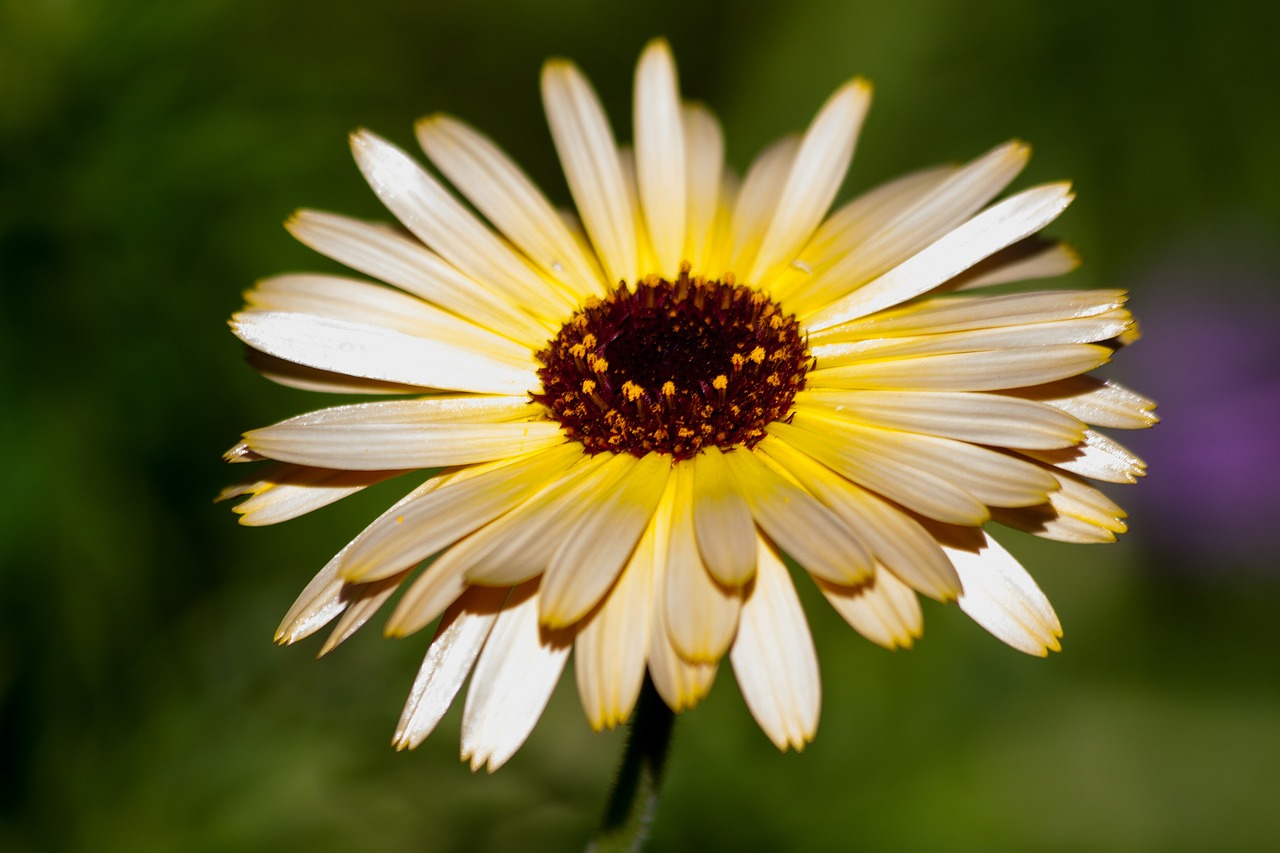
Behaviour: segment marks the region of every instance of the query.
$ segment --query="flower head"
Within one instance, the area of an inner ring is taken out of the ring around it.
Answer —
[[[287,226],[305,244],[385,284],[334,276],[288,275],[259,282],[231,324],[263,374],[288,386],[390,398],[328,408],[247,433],[227,458],[275,462],[227,491],[248,525],[293,518],[401,473],[431,468],[430,476],[364,530],[319,572],[284,619],[277,639],[292,643],[337,620],[325,651],[352,634],[400,589],[386,632],[402,637],[439,621],[395,736],[398,746],[415,746],[433,730],[469,675],[461,748],[474,767],[502,765],[528,736],[571,654],[586,717],[597,730],[628,719],[646,673],[671,709],[691,708],[707,694],[726,654],[752,714],[777,746],[801,748],[815,735],[820,703],[817,657],[784,554],[791,557],[853,628],[884,647],[909,646],[922,630],[918,594],[951,601],[1012,647],[1037,655],[1058,648],[1059,620],[1024,569],[982,529],[993,521],[1052,539],[1099,543],[1124,530],[1123,512],[1085,480],[1133,481],[1143,463],[1093,427],[1142,428],[1154,422],[1151,402],[1115,384],[1084,376],[1136,334],[1121,291],[978,294],[981,287],[1060,274],[1077,264],[1069,249],[1033,237],[1071,202],[1067,184],[1041,185],[992,203],[1026,163],[1027,147],[1007,143],[964,165],[927,169],[883,185],[828,214],[851,159],[871,89],[859,79],[839,88],[804,132],[769,146],[740,181],[725,166],[720,125],[706,108],[681,101],[671,52],[660,40],[645,49],[636,71],[634,147],[618,146],[594,90],[572,63],[553,59],[542,71],[543,100],[577,213],[559,211],[489,139],[449,116],[430,116],[416,126],[422,149],[457,194],[400,149],[364,130],[352,136],[354,156],[373,189],[406,230],[303,210]]]

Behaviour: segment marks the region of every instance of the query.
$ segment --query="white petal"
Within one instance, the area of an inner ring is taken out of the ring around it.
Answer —
[[[648,231],[649,240],[658,262],[657,272],[672,279],[678,271],[685,242],[686,222],[686,174],[684,136],[676,69],[668,44],[662,39],[656,39],[647,46],[638,63],[634,93],[634,127],[638,194]]]
[[[951,291],[968,290],[1002,284],[1055,277],[1071,272],[1080,265],[1081,259],[1075,250],[1065,244],[1048,242],[1035,237],[1024,239],[996,253],[946,284],[945,289]]]
[[[597,731],[625,722],[635,705],[642,685],[653,617],[652,577],[655,557],[652,519],[616,584],[595,613],[588,618],[579,630],[575,642],[574,660],[577,685],[584,711],[592,728]]]
[[[943,601],[957,597],[960,590],[959,579],[932,535],[914,519],[885,501],[866,491],[773,435],[767,435],[757,448],[773,459],[834,511],[873,554],[878,568],[875,576],[880,577],[886,565],[900,578],[922,593]]]
[[[922,515],[952,524],[971,526],[980,525],[989,519],[989,512],[981,502],[939,474],[876,456],[873,450],[841,436],[836,438],[829,435],[830,430],[814,431],[775,421],[766,428],[769,433],[856,483]]]
[[[722,586],[706,570],[697,547],[693,516],[693,467],[688,460],[676,464],[673,474],[674,492],[671,498],[671,520],[660,605],[665,611],[666,631],[673,647],[684,660],[693,663],[714,663],[728,650],[736,630],[742,594],[741,589]]]
[[[813,286],[817,276],[823,274],[844,257],[864,246],[869,238],[944,182],[957,171],[954,167],[942,166],[913,172],[878,186],[862,194],[833,212],[820,226],[787,271],[782,272],[768,287],[775,298],[791,303],[814,298]],[[818,295],[816,305],[826,302]]]
[[[347,602],[341,597],[345,581],[340,575],[340,567],[354,544],[354,540],[342,548],[308,584],[295,601],[281,623],[275,635],[276,642],[286,644],[297,642],[325,625],[345,609]],[[394,517],[402,507],[456,479],[457,475],[445,474],[430,478],[412,490],[383,513],[380,519]]]
[[[571,649],[572,635],[565,632],[552,632],[539,628],[537,583],[532,582],[516,589],[499,615],[478,661],[465,703],[462,731],[462,759],[469,760],[473,771],[485,765],[491,773],[504,764],[526,740],[540,716],[560,676]]]
[[[575,307],[573,301],[548,282],[433,178],[414,160],[394,145],[367,131],[359,131],[351,137],[352,152],[366,179],[382,201],[411,232],[470,278],[484,282],[536,315],[555,320]]]
[[[305,366],[250,348],[245,353],[246,362],[267,379],[287,387],[321,393],[348,394],[367,396],[403,395],[427,393],[433,389],[423,386],[355,377],[344,374]]]
[[[943,545],[960,576],[965,591],[957,601],[962,610],[976,622],[1011,647],[1030,654],[1044,656],[1051,650],[1060,650],[1058,640],[1062,635],[1060,623],[1048,600],[1018,562],[1000,545],[984,533],[984,544],[976,551]]]
[[[721,205],[721,184],[724,167],[724,138],[719,122],[710,111],[699,105],[686,105],[682,113],[685,151],[687,211],[686,216],[686,240],[683,256],[691,265],[692,274],[697,275],[708,273]]]
[[[668,482],[667,490],[657,510],[652,524],[654,559],[650,595],[654,605],[651,610],[653,620],[647,654],[649,673],[657,691],[667,705],[676,712],[696,706],[708,693],[713,683],[717,669],[717,663],[691,663],[678,653],[672,642],[667,620],[664,599],[667,581],[677,475],[673,475]]]
[[[542,581],[540,618],[545,626],[553,628],[570,626],[588,613],[611,587],[650,521],[670,474],[670,458],[661,454],[651,453],[640,459],[622,455],[631,465],[618,482],[605,494],[592,497],[590,510],[570,529],[552,556]]]
[[[573,64],[563,60],[551,60],[544,65],[541,80],[543,100],[553,138],[575,203],[603,265],[608,282],[613,285],[620,281],[634,282],[639,272],[635,222],[618,155],[618,150],[604,110],[590,84]]]
[[[245,294],[248,310],[300,313],[374,326],[447,343],[474,353],[509,362],[517,367],[537,369],[529,348],[440,309],[417,298],[388,287],[338,276],[307,274],[275,276],[261,281]]]
[[[1116,535],[1126,531],[1125,512],[1102,493],[1073,475],[1047,469],[1059,481],[1059,489],[1050,495],[1048,503],[1042,506],[992,511],[993,520],[1046,539],[1083,544],[1115,541]]]
[[[552,279],[567,284],[571,293],[605,295],[602,272],[581,248],[552,205],[526,174],[488,138],[464,123],[445,115],[435,115],[419,121],[416,127],[419,142],[435,164],[481,213]]]
[[[1012,390],[1007,393],[1042,401],[1066,412],[1089,424],[1108,428],[1133,429],[1149,427],[1158,422],[1153,401],[1115,382],[1087,376],[1076,376],[1041,386]]]
[[[739,449],[726,454],[725,458],[750,506],[753,517],[765,533],[811,574],[839,583],[853,584],[863,580],[872,572],[873,560],[865,546],[838,516],[807,491],[779,473],[760,456],[750,450]]]
[[[340,596],[348,601],[347,606],[317,655],[324,656],[353,635],[373,616],[399,587],[408,573],[404,572],[372,583],[364,584],[347,584]]]
[[[840,587],[818,579],[818,586],[831,605],[852,627],[869,640],[889,649],[910,648],[923,631],[923,618],[919,602],[912,590],[883,567],[878,567],[872,580],[855,587]]]
[[[993,391],[1048,383],[1092,370],[1109,361],[1112,351],[1104,346],[1089,344],[1065,344],[1002,350],[949,353],[859,362],[832,368],[817,368],[807,375],[807,386],[811,388],[882,389],[886,390]]]
[[[1054,290],[979,297],[950,295],[922,300],[840,324],[812,337],[818,343],[918,336],[1010,327],[1030,326],[1057,321],[1084,319],[1110,315],[1124,307],[1127,294],[1122,290],[1104,290],[1082,291]]]
[[[367,528],[353,543],[343,562],[341,574],[347,580],[368,581],[394,574],[413,565],[449,545],[517,505],[581,457],[580,447],[563,445],[467,477],[448,482],[445,486],[409,500],[392,513],[385,514]]]
[[[901,430],[934,435],[982,444],[1018,448],[1052,449],[1073,446],[1084,437],[1085,427],[1080,421],[1055,408],[1031,401],[993,394],[965,392],[918,392],[814,390],[800,392],[796,397],[797,404],[818,405],[860,422]]]
[[[294,424],[287,422],[246,433],[245,440],[253,450],[269,458],[299,464],[347,470],[376,470],[426,468],[473,464],[518,456],[563,444],[565,439],[557,423],[550,421],[532,421],[501,423],[467,422],[458,423],[440,422],[396,423],[383,422]]]
[[[792,423],[803,429],[814,431],[827,430],[845,444],[846,452],[860,452],[899,466],[904,476],[912,476],[916,470],[935,471],[987,506],[1029,506],[1043,503],[1049,493],[1057,488],[1055,478],[1038,466],[1011,455],[975,445],[934,436],[859,425],[845,419],[831,416],[821,409],[798,406]]]
[[[809,328],[819,330],[890,307],[934,288],[997,251],[1039,230],[1057,217],[1073,199],[1068,184],[1058,183],[1032,188],[1003,201],[975,216],[902,263],[845,297],[816,312],[806,321]]]
[[[1093,430],[1088,430],[1082,443],[1074,447],[1049,451],[1024,451],[1025,455],[1077,475],[1112,483],[1134,483],[1146,474],[1146,463],[1116,441]]]
[[[508,595],[508,590],[473,587],[449,608],[438,628],[414,682],[396,729],[393,742],[397,749],[416,748],[434,729],[449,708],[475,662]]]
[[[727,586],[741,586],[754,574],[756,562],[755,526],[747,500],[719,448],[710,446],[693,459],[693,514],[698,548],[707,569],[716,580]]]
[[[325,212],[300,210],[286,224],[286,228],[299,240],[317,251],[354,269],[393,285],[454,313],[531,347],[541,345],[554,328],[553,324],[538,321],[524,312],[499,290],[493,289],[486,283],[469,278],[411,237],[393,228]]]
[[[860,128],[870,103],[871,87],[865,80],[855,79],[835,92],[824,105],[807,130],[784,186],[777,199],[773,215],[749,274],[744,277],[749,282],[762,281],[771,269],[789,264],[812,235],[830,206],[843,181],[851,160]]]
[[[251,496],[232,508],[240,517],[240,523],[249,526],[265,526],[296,518],[360,491],[369,486],[406,472],[399,470],[354,472],[285,464],[273,464],[270,468],[224,489],[218,496],[219,501],[246,495]]]
[[[571,529],[593,510],[596,500],[615,486],[632,465],[633,460],[623,455],[601,454],[597,456],[582,456],[560,476],[548,480],[543,488],[516,508],[474,535],[476,552],[466,575],[468,581],[491,585],[513,585],[542,574]]]
[[[800,139],[793,135],[782,138],[765,149],[756,159],[748,171],[738,195],[732,216],[731,233],[731,271],[740,276],[753,263],[774,215],[778,198],[785,187],[800,148]]]
[[[758,569],[742,608],[738,634],[729,656],[743,696],[753,716],[764,732],[779,749],[803,749],[815,736],[821,704],[821,688],[816,653],[804,613],[786,568],[776,553],[762,539],[759,546]]]
[[[231,325],[233,332],[245,343],[270,355],[310,367],[370,379],[434,388],[496,394],[521,394],[537,386],[536,373],[530,369],[520,369],[502,361],[440,342],[375,327],[305,314],[278,312],[250,312],[234,315]]]
[[[844,255],[841,260],[815,276],[793,306],[803,316],[897,266],[962,223],[998,194],[1024,168],[1030,150],[1020,143],[1014,142],[1000,146],[959,169],[950,170],[944,180],[931,186],[927,194],[917,197],[912,205],[886,212],[890,218],[880,220],[878,229],[866,235],[848,235]]]

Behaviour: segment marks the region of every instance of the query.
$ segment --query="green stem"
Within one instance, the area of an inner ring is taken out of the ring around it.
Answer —
[[[674,715],[646,676],[631,724],[627,745],[614,787],[600,824],[587,849],[588,853],[638,852],[645,844],[658,800],[659,791],[674,724]]]

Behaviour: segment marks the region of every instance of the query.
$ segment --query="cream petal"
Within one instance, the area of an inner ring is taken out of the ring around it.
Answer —
[[[901,467],[904,471],[919,469],[938,471],[942,476],[988,506],[1028,506],[1043,503],[1049,493],[1057,488],[1056,479],[1040,467],[1013,456],[980,446],[934,436],[860,425],[817,408],[797,406],[793,423],[801,429],[830,431],[851,450],[855,449]]]
[[[511,511],[467,536],[436,558],[406,591],[387,623],[386,631],[389,636],[405,636],[426,626],[466,589],[472,573],[482,574],[481,581],[490,586],[508,587],[532,578],[541,572],[568,525],[578,515],[560,511],[566,505],[591,506],[574,498],[582,493],[570,491],[574,485],[599,468],[605,458],[583,456],[561,476],[554,478],[535,495]],[[503,555],[515,553],[530,564],[529,568],[511,567],[512,560]],[[477,568],[486,565],[500,567],[501,571],[485,577]],[[542,557],[529,559],[529,551],[537,549]]]
[[[598,456],[583,456],[561,476],[548,482],[543,488],[515,509],[475,535],[479,540],[475,557],[466,574],[467,581],[492,585],[513,585],[533,578],[543,573],[561,544],[576,524],[594,510],[594,501],[614,487],[630,468],[633,460],[628,456],[602,454]]]
[[[299,595],[277,629],[274,639],[278,644],[287,645],[295,643],[311,635],[337,617],[346,607],[348,602],[341,597],[345,582],[337,575],[346,547],[328,562]]]
[[[1037,237],[1028,237],[998,252],[946,283],[942,288],[947,291],[959,291],[1060,276],[1072,271],[1080,265],[1081,259],[1077,252],[1066,244],[1050,242]]]
[[[913,518],[846,479],[773,435],[767,435],[757,448],[774,460],[835,512],[872,553],[879,568],[875,577],[883,575],[885,566],[918,591],[942,601],[955,598],[960,592],[959,579],[932,535]]]
[[[921,392],[812,390],[799,392],[796,404],[819,406],[859,422],[905,431],[920,433],[988,445],[1017,448],[1054,449],[1074,446],[1084,438],[1086,428],[1080,421],[1053,407],[1032,401],[993,394],[968,392]]]
[[[483,282],[469,278],[414,239],[390,227],[325,212],[300,210],[286,222],[286,227],[298,240],[315,250],[354,269],[397,287],[529,347],[540,346],[554,329],[552,322],[537,320],[524,312],[507,296]]]
[[[807,388],[853,389],[857,388],[908,391],[994,391],[1052,382],[1092,370],[1108,362],[1112,351],[1105,346],[1089,344],[1066,344],[1003,350],[948,353],[860,362],[831,368],[816,368],[807,376]]]
[[[452,423],[424,422],[410,424],[375,422],[360,423],[328,423],[294,424],[288,422],[245,433],[245,440],[254,451],[270,458],[292,463],[347,470],[376,470],[425,468],[472,464],[523,455],[565,443],[559,424],[549,421],[495,423],[473,422]]]
[[[800,149],[800,138],[792,135],[778,140],[763,151],[752,164],[738,193],[731,220],[730,243],[732,247],[730,270],[739,274],[753,264],[775,212],[777,201],[785,186]]]
[[[302,591],[285,616],[275,634],[275,641],[284,644],[292,644],[317,631],[345,609],[347,602],[341,595],[346,582],[341,576],[340,569],[356,540],[354,540],[339,550]],[[395,517],[404,506],[459,478],[458,474],[444,474],[430,478],[412,490],[381,515],[379,520]]]
[[[997,638],[1014,648],[1029,654],[1043,656],[1060,649],[1058,640],[1062,635],[1060,623],[1049,602],[1030,576],[1006,550],[986,534],[981,534],[985,543],[976,551],[943,545],[960,576],[965,590],[957,602],[967,615]]]
[[[737,625],[742,593],[740,589],[722,586],[706,570],[698,550],[694,525],[693,486],[693,465],[686,460],[676,463],[671,481],[674,490],[670,498],[670,524],[660,605],[665,611],[666,630],[671,643],[681,658],[692,663],[713,663],[719,660],[731,645]]]
[[[843,520],[806,490],[771,467],[763,457],[749,450],[742,449],[727,453],[724,457],[749,505],[757,524],[775,542],[811,574],[839,583],[854,584],[863,580],[872,572],[873,560],[864,543],[855,537]]]
[[[485,765],[491,773],[502,766],[526,740],[544,709],[567,661],[573,636],[566,632],[552,632],[539,628],[537,581],[516,588],[499,615],[477,663],[464,706],[462,730],[462,758],[469,761],[473,771]]]
[[[228,487],[219,494],[218,501],[249,495],[247,499],[232,508],[239,515],[241,524],[248,526],[266,526],[298,517],[347,497],[377,483],[405,473],[401,470],[352,472],[279,463],[275,463],[265,470]]]
[[[819,330],[896,305],[938,286],[997,251],[1039,230],[1057,217],[1073,198],[1066,182],[1032,188],[1009,198],[980,213],[876,279],[813,314],[806,322],[808,328]]]
[[[811,354],[825,369],[860,363],[964,352],[986,352],[1108,342],[1117,338],[1134,328],[1134,321],[1128,311],[1122,309],[1096,317],[956,332],[889,338],[874,338],[838,343],[811,345]]]
[[[835,211],[820,225],[812,238],[803,248],[788,270],[782,272],[768,287],[776,299],[792,302],[812,297],[812,285],[817,275],[826,273],[834,264],[863,245],[887,223],[917,203],[924,196],[935,189],[957,171],[954,167],[944,166],[917,171],[882,184],[860,195]],[[824,301],[819,297],[816,305]]]
[[[850,164],[859,132],[871,100],[871,85],[863,79],[855,79],[837,90],[822,107],[805,134],[789,174],[777,198],[773,214],[746,280],[750,282],[762,282],[773,268],[788,265],[814,233],[838,192]]]
[[[396,729],[393,742],[397,749],[415,748],[430,735],[449,708],[474,664],[508,595],[509,590],[473,587],[454,603],[443,617],[416,677]]]
[[[638,460],[628,455],[621,455],[629,464],[619,481],[604,493],[585,496],[592,509],[582,516],[562,540],[551,558],[542,581],[540,619],[547,628],[562,628],[577,622],[596,605],[614,583],[647,526],[664,491],[671,469],[669,456],[652,453]]]
[[[595,731],[614,727],[628,719],[636,703],[643,681],[653,619],[652,580],[655,556],[654,524],[652,518],[616,584],[594,614],[585,620],[576,637],[574,656],[576,680],[582,705],[589,723]]]
[[[721,127],[715,116],[703,106],[691,104],[684,106],[682,113],[686,174],[686,240],[682,256],[690,263],[693,275],[707,275],[713,255],[713,249],[721,206],[721,186],[724,169],[724,139]]]
[[[898,338],[1024,326],[1035,327],[1040,324],[1113,315],[1125,306],[1127,294],[1122,290],[1070,291],[1056,290],[979,297],[950,295],[926,299],[840,324],[810,337],[815,344],[885,338]]]
[[[876,456],[873,449],[842,436],[838,439],[829,435],[829,430],[819,431],[798,428],[792,424],[774,422],[767,427],[767,432],[858,484],[924,516],[948,523],[969,526],[981,525],[991,517],[985,505],[947,479],[922,467],[905,466],[896,459],[890,460]]]
[[[464,479],[460,477],[431,492],[414,497],[390,513],[385,514],[365,529],[353,543],[343,562],[340,576],[349,581],[369,581],[394,574],[419,562],[516,506],[572,464],[582,453],[577,445],[562,445],[552,449],[486,469]]]
[[[961,224],[997,195],[1024,168],[1030,150],[1020,143],[1014,142],[1000,146],[960,168],[951,170],[945,179],[930,187],[927,194],[919,196],[911,206],[892,211],[892,216],[878,220],[879,227],[854,242],[845,243],[842,259],[814,277],[792,308],[804,316],[901,264]]]
[[[658,263],[657,272],[672,279],[678,271],[686,239],[686,173],[684,132],[675,63],[666,40],[656,38],[647,45],[638,63],[634,93],[634,125],[638,195],[651,244]]]
[[[250,348],[245,351],[246,362],[267,379],[287,387],[320,393],[353,394],[365,396],[376,396],[422,394],[432,391],[430,387],[348,376],[343,374],[300,365]]]
[[[708,571],[720,583],[726,586],[739,586],[747,582],[755,571],[756,562],[755,525],[748,502],[719,448],[710,445],[693,459],[693,516],[698,549]]]
[[[815,736],[821,704],[821,688],[816,652],[803,610],[786,568],[776,553],[761,539],[759,546],[758,569],[742,607],[737,637],[730,652],[730,659],[746,704],[763,731],[778,748],[802,750]]]
[[[574,309],[573,301],[537,273],[530,264],[514,251],[402,150],[369,131],[358,131],[351,136],[352,150],[358,165],[372,188],[382,201],[410,231],[468,277],[485,282],[539,317],[554,320]]]
[[[1047,539],[1081,544],[1110,542],[1127,530],[1124,511],[1099,491],[1073,475],[1048,469],[1058,481],[1059,489],[1050,495],[1048,503],[1042,506],[993,511],[993,520],[1011,527]]]
[[[246,344],[273,356],[321,370],[363,378],[425,387],[493,394],[520,394],[538,386],[537,374],[531,369],[522,369],[483,354],[470,352],[449,344],[366,325],[311,315],[285,312],[244,312],[234,315],[230,325],[234,333]]]
[[[857,587],[842,587],[817,579],[818,587],[833,607],[852,627],[869,640],[888,649],[910,648],[923,633],[923,617],[919,602],[912,590],[887,570],[878,566],[873,579]]]
[[[317,655],[324,656],[348,639],[372,617],[399,587],[408,573],[406,572],[368,584],[347,585],[341,595],[350,601]]]
[[[527,175],[490,139],[468,125],[447,115],[433,115],[419,121],[415,127],[418,140],[432,161],[466,198],[552,280],[563,285],[565,292],[576,299],[589,294],[603,296],[605,292],[603,273],[588,254],[584,252],[553,206]]]
[[[1040,401],[1060,409],[1088,424],[1107,428],[1134,429],[1150,427],[1160,420],[1154,413],[1155,402],[1118,383],[1089,376],[1074,376],[1051,383],[1028,388],[1012,389],[1005,393]]]
[[[1111,438],[1093,430],[1088,430],[1082,443],[1074,447],[1052,451],[1034,450],[1022,451],[1025,455],[1077,475],[1112,483],[1134,483],[1146,474],[1146,463],[1126,448]]]
[[[717,663],[691,663],[679,654],[672,642],[664,602],[668,582],[669,558],[672,534],[677,474],[668,479],[667,489],[659,505],[650,528],[653,535],[654,558],[650,596],[655,605],[651,609],[653,619],[647,653],[649,674],[658,693],[673,711],[679,712],[696,706],[710,692],[717,670]]]
[[[482,327],[433,306],[419,299],[388,287],[338,276],[311,274],[291,274],[264,279],[245,295],[248,311],[303,313],[372,326],[439,341],[525,369],[537,369],[529,349]]]
[[[589,82],[573,64],[563,60],[551,60],[544,64],[541,81],[543,101],[553,139],[572,195],[595,249],[603,264],[609,285],[622,281],[634,282],[638,275],[637,229],[618,154],[618,149],[603,108]]]

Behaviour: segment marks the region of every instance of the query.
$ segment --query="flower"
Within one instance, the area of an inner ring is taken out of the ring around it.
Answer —
[[[816,653],[784,554],[798,563],[851,626],[884,647],[910,646],[922,630],[918,594],[951,601],[1005,643],[1032,655],[1058,649],[1059,621],[1035,582],[983,528],[990,520],[1052,539],[1099,543],[1124,530],[1123,512],[1085,480],[1133,481],[1144,463],[1092,426],[1131,428],[1152,424],[1151,402],[1121,386],[1085,376],[1136,334],[1121,291],[972,294],[955,292],[1060,274],[1077,265],[1069,249],[1032,237],[1071,202],[1068,184],[1040,185],[991,204],[1027,161],[1028,148],[1009,142],[964,165],[927,169],[880,186],[827,215],[850,162],[871,89],[858,78],[837,90],[802,135],[785,137],[762,153],[741,182],[724,166],[722,130],[707,108],[681,101],[672,54],[661,39],[646,47],[636,71],[634,148],[618,146],[594,90],[572,63],[552,59],[541,74],[546,113],[578,214],[560,212],[488,138],[447,115],[422,119],[416,133],[429,159],[479,216],[406,153],[365,130],[352,135],[353,155],[374,191],[408,231],[305,210],[287,224],[301,242],[389,286],[337,276],[287,275],[259,282],[230,324],[262,374],[290,387],[396,398],[327,408],[249,432],[228,454],[230,461],[275,460],[270,468],[226,490],[247,525],[282,522],[409,470],[434,472],[350,542],[315,576],[284,619],[277,639],[290,644],[337,620],[324,652],[351,635],[403,586],[385,630],[406,636],[439,621],[394,738],[398,747],[415,746],[433,730],[469,675],[461,749],[473,768],[501,766],[528,737],[571,654],[585,716],[597,731],[628,719],[646,674],[673,711],[695,706],[707,693],[726,653],[751,714],[778,748],[801,748],[814,737],[821,702]]]

